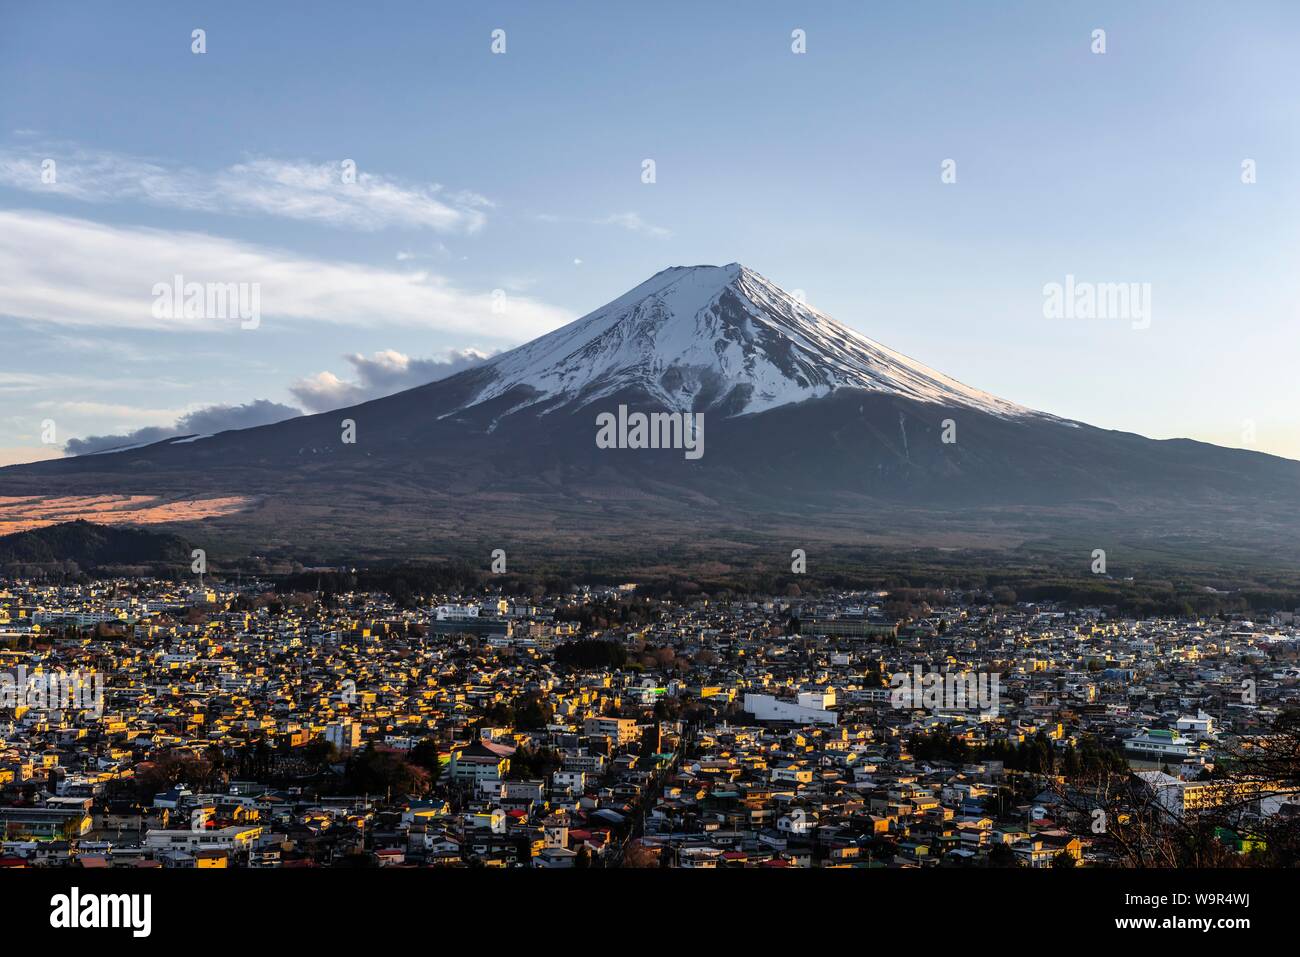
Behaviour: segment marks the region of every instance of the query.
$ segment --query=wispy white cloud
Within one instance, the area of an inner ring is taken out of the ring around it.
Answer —
[[[522,296],[493,296],[492,291],[471,292],[425,270],[406,271],[312,258],[201,233],[107,226],[86,220],[32,211],[0,210],[0,315],[65,326],[175,330],[240,329],[239,320],[199,316],[163,318],[154,315],[154,286],[181,274],[186,282],[257,284],[262,322],[306,321],[365,326],[394,325],[518,341],[535,337],[570,320],[568,313]]]
[[[213,172],[177,167],[119,153],[36,145],[20,149],[0,149],[0,185],[40,194],[51,194],[89,202],[134,201],[156,206],[213,213],[272,216],[372,231],[388,227],[425,228],[441,232],[473,233],[483,227],[491,201],[469,190],[447,191],[439,184],[410,184],[356,167],[348,160],[317,163],[257,157]]]
[[[342,357],[353,367],[353,380],[345,380],[327,370],[292,383],[290,392],[310,411],[325,411],[355,404],[405,389],[433,382],[480,364],[491,356],[476,350],[467,349],[450,353],[442,358],[413,358],[394,350],[384,350],[371,355],[353,354]]]
[[[42,374],[18,372],[0,372],[0,394],[7,394],[36,392],[51,385],[51,376]]]
[[[398,262],[404,262],[431,259],[448,259],[452,258],[451,250],[443,243],[437,242],[427,251],[404,249],[397,252],[395,257]]]
[[[665,228],[653,225],[647,222],[638,214],[634,212],[615,213],[596,222],[600,224],[618,226],[629,231],[646,235],[657,238],[666,238],[672,235],[671,231]]]
[[[628,211],[592,219],[565,217],[552,214],[538,214],[535,218],[539,221],[549,223],[581,223],[589,225],[614,226],[636,233],[654,238],[667,238],[672,236],[672,230],[649,223],[639,213]]]

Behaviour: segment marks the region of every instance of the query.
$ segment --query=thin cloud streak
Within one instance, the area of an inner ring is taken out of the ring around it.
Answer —
[[[673,234],[671,230],[649,223],[638,212],[628,211],[608,215],[600,218],[588,219],[567,217],[545,213],[535,215],[538,221],[548,223],[575,223],[598,226],[616,226],[631,232],[659,239],[670,238]]]
[[[440,232],[475,233],[486,224],[486,210],[493,205],[487,198],[468,190],[448,192],[439,184],[409,185],[338,161],[317,163],[257,157],[216,171],[169,167],[145,159],[112,152],[62,149],[48,145],[20,150],[0,149],[0,185],[39,194],[59,196],[92,203],[134,201],[161,207],[209,213],[270,216],[370,231],[392,227],[429,229]],[[53,182],[42,166],[52,160]]]
[[[178,331],[240,330],[240,319],[196,316],[155,317],[153,288],[183,275],[185,282],[257,284],[262,324],[284,321],[327,323],[362,327],[397,326],[525,341],[561,325],[573,318],[563,311],[528,298],[467,291],[428,271],[403,271],[345,262],[320,260],[201,233],[111,226],[40,211],[0,211],[0,315],[63,326]]]

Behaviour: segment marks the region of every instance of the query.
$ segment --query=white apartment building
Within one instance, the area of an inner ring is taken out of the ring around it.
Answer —
[[[807,692],[798,695],[795,701],[789,701],[765,694],[745,693],[744,710],[753,714],[758,721],[787,721],[797,724],[822,724],[834,726],[838,724],[838,714],[828,708],[835,703],[835,693]]]
[[[232,825],[224,828],[208,830],[174,829],[151,829],[146,834],[144,845],[151,850],[183,850],[191,853],[202,850],[245,850],[264,832],[261,826]]]
[[[326,741],[343,751],[355,750],[361,746],[361,725],[349,719],[344,719],[326,724],[324,735]]]

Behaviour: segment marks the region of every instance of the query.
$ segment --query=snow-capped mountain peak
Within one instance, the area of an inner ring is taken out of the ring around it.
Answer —
[[[667,408],[685,411],[722,406],[728,414],[754,413],[848,388],[894,393],[914,400],[972,408],[1002,416],[1034,415],[1031,410],[970,387],[865,337],[800,301],[746,266],[735,264],[667,268],[611,302],[565,326],[495,358],[481,367],[491,378],[469,405],[495,398],[522,385],[534,390],[524,405],[568,398],[586,403],[636,387]]]

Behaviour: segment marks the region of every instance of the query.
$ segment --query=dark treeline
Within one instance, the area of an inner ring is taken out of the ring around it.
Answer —
[[[1003,740],[980,746],[972,746],[943,730],[912,736],[907,743],[915,759],[967,763],[989,760],[1002,761],[1007,769],[1037,774],[1064,774],[1068,779],[1101,771],[1125,773],[1128,767],[1127,761],[1117,744],[1103,741],[1091,736],[1084,736],[1077,747],[1058,754],[1048,736],[1040,731],[1033,738],[1014,744]]]
[[[1095,582],[1077,582],[1023,583],[1013,587],[1019,602],[1056,602],[1075,607],[1098,606],[1113,608],[1125,615],[1133,617],[1216,617],[1274,610],[1290,610],[1300,607],[1300,590],[1254,588],[1227,593],[1207,591],[1193,586],[1167,583]]]
[[[560,619],[580,622],[585,627],[635,626],[654,619],[648,599],[682,602],[752,600],[768,597],[809,598],[845,591],[889,590],[888,610],[897,617],[908,617],[928,605],[934,608],[946,603],[955,589],[969,602],[1012,605],[1018,602],[1055,603],[1070,607],[1099,607],[1126,617],[1221,617],[1300,608],[1300,585],[1247,582],[1221,582],[1213,589],[1197,583],[1166,581],[1129,581],[1107,578],[1059,577],[1047,571],[990,571],[954,575],[951,570],[913,567],[908,574],[851,574],[846,572],[800,575],[762,573],[654,579],[638,583],[635,594],[640,603],[623,600],[580,605],[561,610]],[[342,571],[306,571],[275,577],[275,590],[280,593],[318,592],[326,599],[350,592],[384,592],[406,607],[435,594],[494,594],[543,596],[573,592],[579,584],[604,585],[612,582],[545,574],[492,574],[488,569],[462,564],[360,568]]]
[[[593,602],[562,606],[555,611],[556,621],[577,623],[583,630],[604,629],[622,626],[639,627],[657,620],[662,614],[653,602],[645,598],[605,599]]]
[[[847,591],[889,590],[892,615],[906,618],[923,604],[935,607],[947,601],[954,590],[979,603],[1051,602],[1070,607],[1098,607],[1129,617],[1221,617],[1300,608],[1300,577],[1276,570],[1251,569],[1232,573],[1185,573],[1162,567],[1111,569],[1118,577],[1093,576],[1073,565],[991,552],[940,553],[921,549],[913,552],[810,556],[808,574],[791,574],[788,563],[775,554],[756,555],[753,565],[696,573],[697,562],[685,556],[671,563],[683,570],[673,576],[645,575],[591,563],[537,564],[494,575],[487,564],[461,560],[433,563],[396,562],[321,571],[307,570],[287,560],[273,565],[262,559],[210,559],[211,581],[230,581],[238,573],[272,583],[279,594],[318,593],[327,600],[350,591],[386,593],[405,608],[436,594],[496,594],[541,596],[570,593],[579,585],[603,586],[636,580],[638,597],[679,602],[752,600],[774,596],[796,599]],[[95,578],[153,576],[178,579],[191,578],[189,544],[176,536],[78,522],[0,538],[0,573],[58,583],[88,582]]]
[[[555,661],[559,664],[574,668],[587,669],[622,668],[627,664],[628,654],[626,647],[621,642],[600,640],[581,640],[557,645],[553,652]]]
[[[160,564],[174,567],[190,561],[190,545],[177,535],[123,526],[106,526],[82,520],[77,520],[11,534],[0,537],[0,566],[21,565],[44,565],[70,563],[89,568],[105,565],[143,565]]]

